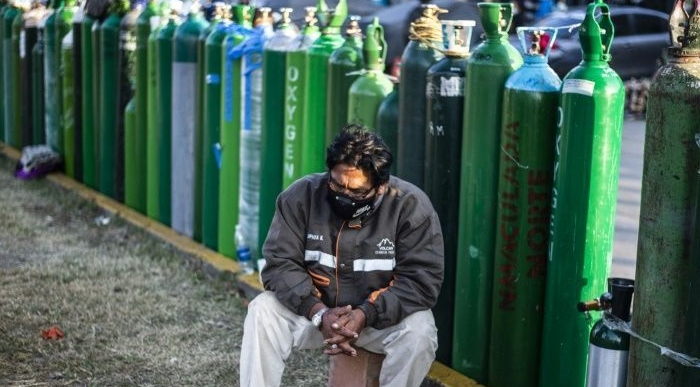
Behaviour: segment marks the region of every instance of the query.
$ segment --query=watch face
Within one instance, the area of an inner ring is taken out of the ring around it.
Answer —
[[[312,324],[316,326],[316,327],[320,327],[322,323],[322,318],[325,313],[328,310],[326,309],[322,309],[315,314],[313,315],[311,320]]]

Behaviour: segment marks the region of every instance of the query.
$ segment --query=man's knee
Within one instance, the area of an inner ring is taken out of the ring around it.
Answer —
[[[255,297],[249,304],[247,314],[256,317],[261,316],[265,316],[271,314],[273,314],[276,309],[276,306],[278,302],[273,292],[265,291]]]
[[[405,336],[414,343],[415,349],[425,350],[434,352],[437,348],[437,330],[432,313],[429,311],[420,311],[406,317],[404,322],[406,332]]]

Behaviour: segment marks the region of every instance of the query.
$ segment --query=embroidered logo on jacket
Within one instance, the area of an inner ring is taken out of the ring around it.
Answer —
[[[394,253],[394,243],[390,240],[387,238],[383,238],[377,245],[377,249],[374,254],[381,255],[389,255],[389,254],[393,255]]]
[[[319,241],[323,241],[323,235],[313,234],[307,234],[307,239],[312,240]]]

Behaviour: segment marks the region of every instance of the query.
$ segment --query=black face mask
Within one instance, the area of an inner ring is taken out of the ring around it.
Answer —
[[[376,194],[364,199],[360,200],[353,199],[341,193],[336,192],[329,188],[328,192],[327,199],[330,204],[333,211],[343,219],[350,220],[359,218],[369,213],[374,209],[374,205]]]

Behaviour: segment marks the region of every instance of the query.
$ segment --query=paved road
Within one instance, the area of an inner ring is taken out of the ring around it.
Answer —
[[[613,261],[611,276],[634,278],[635,271],[640,200],[644,142],[645,120],[637,118],[627,118],[624,125],[621,155],[618,198],[617,203]]]

